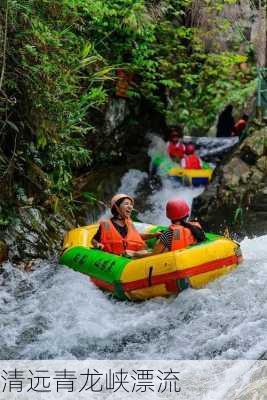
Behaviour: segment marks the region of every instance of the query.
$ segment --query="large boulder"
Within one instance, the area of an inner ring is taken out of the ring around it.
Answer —
[[[229,163],[222,167],[223,179],[224,185],[229,188],[234,188],[238,186],[243,182],[246,183],[249,177],[250,173],[250,167],[238,157],[235,157],[231,159]]]
[[[229,226],[243,234],[262,234],[267,233],[267,127],[255,131],[229,154],[222,164],[216,170],[212,182],[203,193],[194,201],[193,208],[193,214],[204,221],[204,226],[208,229],[214,229],[222,231]]]

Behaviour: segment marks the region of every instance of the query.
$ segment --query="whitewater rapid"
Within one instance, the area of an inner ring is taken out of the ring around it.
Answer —
[[[152,299],[141,303],[120,302],[103,293],[91,283],[87,277],[55,263],[40,261],[39,266],[33,273],[25,273],[14,268],[8,262],[4,266],[4,272],[0,277],[0,359],[140,359],[214,360],[258,359],[267,349],[267,293],[265,289],[267,281],[267,235],[252,239],[244,239],[241,245],[245,261],[237,270],[199,290],[188,289],[176,297]],[[162,189],[153,191],[146,200],[149,207],[140,215],[145,222],[164,224],[168,222],[164,213],[165,202],[171,197],[179,195],[191,202],[203,189],[186,189],[165,180],[162,184]],[[123,178],[119,190],[137,196],[139,184],[148,179],[147,174],[136,170],[131,170]]]

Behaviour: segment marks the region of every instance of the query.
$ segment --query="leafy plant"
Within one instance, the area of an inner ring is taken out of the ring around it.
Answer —
[[[111,148],[103,154],[99,151],[104,135],[92,135],[103,128],[105,107],[115,93],[116,72],[120,67],[134,76],[128,92],[128,106],[134,110],[141,100],[165,117],[167,124],[182,123],[190,133],[206,132],[214,122],[217,113],[229,102],[239,105],[255,90],[254,79],[255,73],[250,52],[252,47],[246,43],[247,49],[240,54],[238,50],[244,38],[235,35],[233,46],[226,50],[215,47],[207,49],[204,42],[215,32],[225,33],[229,28],[229,23],[222,13],[225,7],[235,4],[234,0],[205,1],[206,28],[192,22],[194,3],[190,0],[112,0],[31,0],[24,2],[17,0],[7,0],[0,5],[0,47],[2,51],[1,63],[0,108],[1,149],[7,166],[10,187],[19,179],[30,180],[25,171],[27,163],[33,160],[41,169],[51,184],[47,190],[48,196],[54,195],[67,204],[72,204],[72,180],[80,171],[92,166],[98,155],[101,162],[109,163],[123,150]],[[110,145],[119,146],[115,139]],[[247,67],[244,71],[240,66],[245,63]]]

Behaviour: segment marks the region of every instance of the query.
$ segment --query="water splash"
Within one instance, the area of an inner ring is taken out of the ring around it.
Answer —
[[[203,192],[204,188],[203,187],[195,188],[188,187],[186,188],[176,183],[175,184],[166,178],[162,178],[162,185],[161,189],[154,192],[147,198],[147,202],[150,206],[146,212],[140,213],[140,216],[143,221],[149,222],[153,224],[158,224],[169,225],[170,221],[166,217],[165,209],[167,201],[175,197],[178,197],[186,200],[191,209],[193,198],[199,195]]]
[[[87,277],[66,268],[44,263],[41,268],[31,274],[26,274],[16,270],[8,264],[5,265],[5,274],[9,275],[1,289],[1,325],[0,334],[2,359],[13,358],[42,359],[46,358],[77,359],[91,358],[102,359],[237,359],[241,358],[256,359],[266,350],[267,308],[267,293],[265,289],[267,278],[267,236],[258,238],[246,239],[241,243],[246,261],[242,266],[231,274],[218,280],[199,290],[188,289],[175,298],[164,299],[159,298],[140,303],[118,302],[101,292],[89,281]]]
[[[87,277],[64,267],[46,262],[40,262],[40,268],[30,274],[14,269],[8,262],[4,266],[4,271],[0,278],[0,323],[1,359],[88,359],[241,359],[256,359],[267,350],[267,307],[267,235],[253,239],[245,239],[241,244],[245,260],[244,264],[231,274],[209,284],[206,288],[198,290],[189,289],[181,293],[179,297],[157,298],[141,303],[120,302],[103,293],[92,284]],[[164,210],[165,204],[170,197],[181,196],[191,204],[192,200],[202,189],[183,188],[168,181],[163,180],[161,189],[152,191],[146,200],[148,208],[142,212],[142,218],[148,222],[167,224]],[[136,170],[131,170],[123,177],[121,186],[118,190],[136,196],[139,186],[147,178],[146,174]]]

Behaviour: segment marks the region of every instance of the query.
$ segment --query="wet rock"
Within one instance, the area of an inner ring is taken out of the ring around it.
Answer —
[[[196,199],[193,204],[193,214],[204,221],[208,229],[214,229],[222,231],[227,226],[232,227],[233,231],[238,231],[245,235],[262,234],[267,233],[267,156],[266,152],[267,144],[267,128],[263,128],[252,133],[240,146],[233,150],[216,170],[212,181],[203,194]]]
[[[240,182],[246,183],[248,181],[250,174],[250,167],[238,157],[234,157],[231,161],[222,168],[223,180],[224,185],[230,188],[234,188],[239,186]]]
[[[263,156],[259,158],[256,164],[257,168],[261,171],[266,175],[267,175],[267,156]]]
[[[17,268],[23,271],[27,272],[31,272],[35,270],[36,269],[35,266],[38,265],[35,261],[37,260],[29,260],[25,262],[24,261],[20,261],[16,264],[15,264]]]
[[[264,173],[263,173],[256,167],[252,167],[250,171],[250,179],[253,183],[253,185],[258,187],[259,188],[260,183],[263,182],[264,177]]]
[[[262,130],[256,132],[245,140],[241,146],[240,148],[240,152],[243,153],[245,148],[247,152],[250,151],[252,155],[253,154],[258,158],[265,154],[266,149],[267,145],[267,128],[263,128]]]
[[[267,187],[264,187],[264,188],[258,191],[255,195],[251,201],[250,207],[255,210],[258,211],[265,212],[267,217]]]
[[[119,127],[129,113],[130,112],[128,106],[127,108],[127,103],[126,99],[122,98],[115,98],[110,100],[110,102],[106,111],[105,118],[105,124],[104,129],[108,135],[109,134],[112,133],[115,129]]]
[[[249,147],[245,145],[245,146],[242,147],[240,151],[240,156],[241,160],[242,160],[249,165],[255,165],[255,164],[257,160],[257,156],[255,152]]]
[[[7,259],[8,255],[8,247],[6,243],[2,240],[0,240],[0,263],[1,263]]]
[[[252,400],[254,399],[263,400],[266,398],[267,388],[266,373],[267,375],[267,368],[265,363],[259,361],[253,363],[248,369],[247,371],[243,371],[240,377],[237,378],[235,382],[232,386],[227,392],[224,396],[225,400]],[[264,358],[260,358],[265,360],[266,354],[265,352]]]
[[[51,186],[51,182],[48,177],[48,176],[38,165],[31,161],[27,161],[27,174],[29,178],[34,185],[41,190],[47,189]]]
[[[57,256],[61,248],[61,245],[65,231],[71,227],[71,224],[61,215],[48,213],[46,209],[42,208],[20,207],[18,210],[18,216],[11,226],[6,229],[4,236],[10,250],[9,257],[13,262],[18,263],[22,261],[27,264],[22,268],[26,270],[28,269],[27,265],[31,260],[41,258],[52,258]]]

